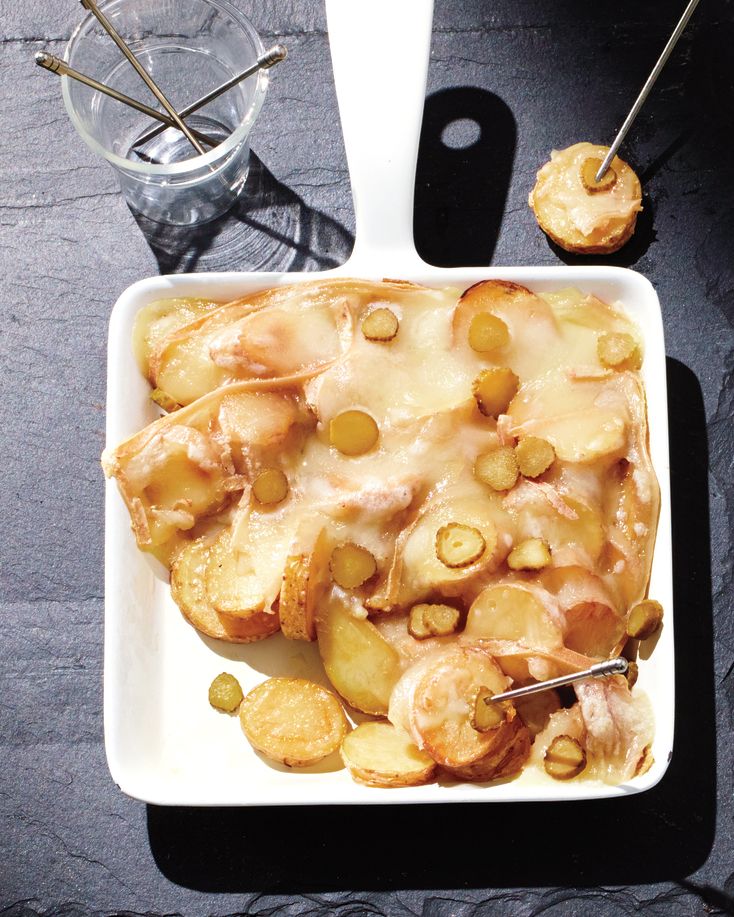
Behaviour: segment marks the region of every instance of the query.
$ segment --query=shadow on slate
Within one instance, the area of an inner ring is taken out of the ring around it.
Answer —
[[[416,248],[421,257],[430,264],[445,267],[487,265],[491,262],[501,225],[512,172],[516,138],[515,120],[509,108],[499,97],[483,89],[463,87],[442,90],[428,97],[425,104],[416,173],[414,220],[414,235]]]
[[[714,841],[716,765],[706,431],[702,394],[697,379],[683,363],[668,360],[676,620],[676,746],[669,770],[659,785],[645,794],[609,801],[536,804],[401,806],[215,809],[147,807],[148,831],[152,853],[159,868],[170,881],[201,891],[302,892],[306,890],[363,890],[565,886],[581,888],[674,881],[721,907],[722,891],[686,884],[684,879],[704,864]]]
[[[196,227],[182,227],[156,223],[133,211],[134,216],[157,260],[161,273],[237,270],[248,271],[299,271],[324,270],[335,267],[347,260],[353,247],[353,236],[338,222],[307,205],[294,191],[278,181],[255,154],[251,154],[250,171],[245,190],[233,207],[226,214],[211,222]]]

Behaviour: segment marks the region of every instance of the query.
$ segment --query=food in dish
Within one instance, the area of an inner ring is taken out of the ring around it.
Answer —
[[[646,599],[659,505],[657,481],[649,458],[645,396],[639,373],[644,342],[624,311],[572,289],[538,294],[511,282],[489,280],[464,290],[427,288],[404,282],[339,279],[279,287],[216,307],[204,301],[153,304],[139,315],[135,338],[139,362],[160,404],[176,407],[103,456],[105,471],[117,480],[139,546],[170,567],[172,595],[186,619],[205,635],[235,643],[257,642],[279,631],[290,640],[315,641],[331,691],[302,679],[270,679],[250,692],[239,707],[245,735],[262,754],[289,766],[307,766],[338,750],[354,779],[372,786],[413,786],[440,773],[456,780],[490,782],[531,770],[544,779],[574,758],[563,779],[628,780],[651,764],[652,715],[644,694],[622,677],[578,684],[570,707],[554,692],[496,709],[478,699],[583,668],[629,649],[630,635],[644,637],[660,624],[656,604]],[[338,697],[351,708],[377,720],[350,733]]]
[[[579,143],[562,150],[552,152],[550,160],[538,171],[536,183],[529,196],[529,203],[542,230],[557,244],[567,251],[583,254],[616,252],[629,240],[634,232],[638,213],[642,210],[642,190],[638,177],[627,163],[615,156],[601,181],[597,184],[595,176],[610,148],[587,143]]]

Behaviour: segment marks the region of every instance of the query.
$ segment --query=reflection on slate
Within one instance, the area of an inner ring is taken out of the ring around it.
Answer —
[[[415,243],[419,254],[428,263],[443,267],[488,265],[491,261],[502,221],[512,170],[516,137],[515,120],[508,106],[497,96],[483,89],[465,87],[442,90],[430,96],[425,104],[416,175],[414,226]]]
[[[704,864],[713,845],[716,816],[716,749],[706,420],[700,384],[684,364],[670,358],[667,364],[672,492],[676,691],[675,751],[665,778],[649,792],[612,801],[481,806],[407,806],[388,811],[377,805],[346,811],[341,807],[247,809],[243,810],[147,807],[149,843],[157,865],[168,879],[190,889],[221,892],[296,892],[308,887],[323,890],[364,889],[374,893],[391,889],[490,888],[536,889],[544,913],[568,914],[563,905],[595,898],[595,886],[651,884],[689,875]],[[706,903],[732,914],[734,899],[719,889],[688,883]],[[371,856],[356,842],[345,843],[345,825],[357,818],[360,838],[377,850]],[[659,895],[672,907],[676,891]]]
[[[324,270],[338,266],[348,258],[353,246],[353,237],[343,226],[331,218],[311,208],[293,191],[278,181],[255,154],[251,153],[250,171],[244,192],[228,212],[214,221],[195,227],[179,227],[156,223],[138,214],[133,214],[157,259],[161,273],[172,273],[233,270],[252,271],[297,271]]]

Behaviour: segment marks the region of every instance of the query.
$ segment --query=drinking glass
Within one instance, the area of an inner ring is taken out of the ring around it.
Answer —
[[[157,222],[185,225],[207,222],[227,211],[242,190],[247,179],[250,151],[249,136],[264,99],[268,81],[267,71],[262,69],[185,119],[187,125],[220,142],[200,156],[178,129],[168,128],[139,148],[134,146],[138,137],[159,123],[71,78],[62,77],[64,103],[73,124],[89,147],[113,166],[125,198],[133,209]],[[227,0],[104,0],[98,5],[177,111],[251,65],[264,51],[262,43],[252,24]],[[69,65],[157,109],[161,109],[147,87],[94,17],[89,13],[72,35],[64,56]]]

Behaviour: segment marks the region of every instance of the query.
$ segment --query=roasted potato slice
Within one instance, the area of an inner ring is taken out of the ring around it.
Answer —
[[[240,707],[240,720],[245,735],[254,748],[267,757],[291,767],[302,767],[314,764],[338,750],[350,728],[343,709],[337,698],[329,691],[321,686],[302,678],[278,677],[268,679],[247,694]]]
[[[235,616],[217,612],[209,601],[205,580],[211,545],[207,539],[203,538],[189,543],[174,561],[171,572],[171,594],[184,616],[196,629],[210,637],[232,643],[249,643],[263,639],[279,629],[278,615],[257,611],[245,616]]]
[[[359,618],[352,614],[349,607],[333,596],[328,602],[324,602],[317,615],[318,646],[327,676],[336,690],[350,705],[363,712],[378,715],[386,714],[391,693],[400,675],[400,657],[396,650],[385,641],[373,624],[365,618]]]
[[[404,731],[397,729],[389,722],[367,722],[361,724],[346,736],[341,747],[342,760],[356,782],[369,786],[386,788],[416,786],[430,782],[436,771],[436,764],[430,756],[418,748]]]
[[[239,550],[232,542],[232,533],[228,530],[224,530],[210,548],[205,572],[206,590],[209,601],[216,610],[236,616],[248,616],[255,612],[265,611],[266,601],[261,581],[246,553]]]
[[[443,768],[452,776],[463,781],[472,782],[485,782],[514,776],[521,771],[529,756],[531,748],[531,735],[518,716],[511,716],[497,728],[488,733],[492,740],[488,752],[481,758],[464,766]]]
[[[331,542],[326,528],[322,528],[307,549],[288,555],[284,571],[278,610],[282,632],[285,638],[312,641],[316,639],[316,624],[315,619],[317,607],[330,583],[329,562],[331,551]]]
[[[464,632],[465,636],[472,638],[523,643],[527,646],[553,650],[562,646],[562,633],[536,594],[524,586],[516,584],[495,584],[485,588],[470,607]]]
[[[150,378],[149,360],[151,355],[166,337],[201,317],[213,311],[223,305],[205,299],[189,298],[170,298],[151,302],[137,312],[133,329],[133,350],[140,369],[144,376]]]
[[[530,695],[523,698],[517,698],[514,702],[518,715],[526,725],[532,736],[539,734],[546,727],[551,715],[562,707],[558,693],[552,688],[539,693]]]
[[[494,732],[481,733],[472,726],[477,690],[485,685],[494,694],[505,691],[507,680],[498,665],[489,654],[476,647],[454,645],[425,656],[405,672],[396,686],[390,701],[389,717],[393,724],[407,730],[419,746],[429,753],[436,762],[446,767],[460,767],[478,760],[489,752],[494,743]]]

